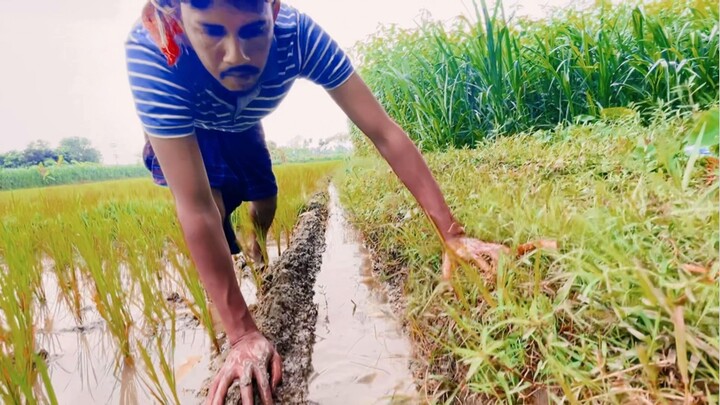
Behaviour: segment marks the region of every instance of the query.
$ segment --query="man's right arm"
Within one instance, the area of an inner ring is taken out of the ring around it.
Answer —
[[[194,130],[194,90],[191,78],[193,72],[178,65],[170,66],[156,45],[147,39],[147,32],[137,26],[131,33],[126,44],[126,55],[129,81],[137,112],[175,201],[177,214],[185,240],[204,287],[217,309],[232,349],[214,380],[208,398],[213,405],[222,403],[232,381],[236,378],[251,381],[254,373],[264,404],[272,404],[271,387],[275,389],[282,377],[282,360],[274,346],[259,332],[243,298],[235,275],[230,252],[222,227],[220,214],[213,197]],[[243,398],[252,398],[253,385],[242,387]],[[272,369],[272,380],[267,377],[267,367]]]
[[[244,335],[257,331],[257,327],[247,307],[235,277],[231,254],[222,230],[221,217],[213,198],[195,135],[168,139],[154,136],[148,137],[161,167],[166,180],[175,200],[178,218],[189,250],[204,286],[217,309],[231,344],[237,342]]]
[[[146,138],[150,143],[159,162],[168,185],[175,199],[177,213],[186,242],[203,284],[218,311],[229,339],[233,343],[249,332],[258,330],[248,310],[235,277],[232,259],[222,228],[220,215],[213,198],[194,130],[193,107],[193,93],[191,85],[187,80],[189,73],[179,65],[170,67],[158,47],[147,38],[148,34],[139,27],[134,27],[125,46],[129,82],[138,115],[144,128]]]

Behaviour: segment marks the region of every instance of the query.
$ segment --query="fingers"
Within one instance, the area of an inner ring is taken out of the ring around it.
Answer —
[[[469,262],[479,268],[484,273],[489,275],[493,273],[499,261],[501,253],[507,255],[512,255],[512,250],[507,246],[500,244],[483,242],[479,240],[470,238],[460,238],[453,241],[447,247],[443,255],[442,268],[442,276],[444,280],[449,281],[452,277],[454,271],[457,265],[456,261],[459,260]],[[553,240],[540,240],[523,244],[517,247],[516,254],[518,258],[532,251],[539,249],[548,249],[553,250],[557,249],[557,242]]]
[[[473,247],[473,254],[475,258],[482,257],[488,257],[492,263],[488,263],[488,261],[483,259],[483,260],[488,266],[493,267],[498,263],[500,258],[500,254],[509,254],[511,250],[507,246],[499,244],[479,243]]]
[[[243,384],[241,388],[241,393],[242,405],[254,405],[252,380],[250,380],[250,384],[246,385]]]
[[[470,258],[473,263],[474,264],[484,272],[484,273],[489,274],[493,273],[494,269],[494,266],[489,263],[479,254],[475,255],[474,255]],[[492,260],[496,261],[498,260],[494,259]]]
[[[213,404],[213,400],[215,397],[215,393],[219,385],[221,377],[219,373],[214,379],[208,391],[208,397],[207,395],[206,405],[211,405]]]
[[[558,246],[557,241],[553,240],[548,240],[543,239],[523,244],[518,247],[517,252],[518,257],[522,256],[534,250],[538,249],[553,250],[557,250]]]
[[[223,405],[229,388],[233,381],[233,379],[231,375],[227,373],[224,373],[215,380],[219,383],[214,387],[216,388],[212,397],[211,402],[212,405]]]
[[[257,366],[253,367],[253,371],[257,384],[260,395],[263,405],[273,405],[273,400],[267,373],[267,364],[263,364],[262,366]]]
[[[254,401],[252,379],[252,374],[253,374],[251,362],[247,362],[243,364],[240,379],[241,389],[241,393],[242,405],[254,405]]]
[[[442,270],[442,275],[443,279],[447,281],[451,280],[453,271],[454,263],[453,263],[449,253],[447,251],[443,253]]]
[[[492,260],[497,261],[501,252],[505,254],[509,254],[510,250],[507,246],[499,244],[488,243],[484,243],[480,242],[473,246],[473,250],[479,253],[484,254],[490,256]]]
[[[517,256],[522,256],[530,252],[536,248],[534,244],[531,242],[523,244],[522,244],[517,247]]]
[[[494,263],[497,263],[498,259],[497,247],[474,240],[472,240],[468,245],[468,252],[466,260],[469,260],[485,273],[488,274],[492,273],[494,268]],[[489,257],[493,263],[489,263],[484,256]]]
[[[492,274],[499,259],[500,252],[509,253],[510,249],[504,245],[491,243],[485,243],[475,239],[463,238],[458,246],[454,246],[454,255],[459,259],[469,262],[486,274]],[[443,260],[443,278],[447,280],[451,279],[456,264],[452,259],[450,253],[446,251]]]
[[[275,391],[282,379],[282,359],[278,352],[274,350],[273,356],[271,360],[271,366],[272,386],[272,390]]]

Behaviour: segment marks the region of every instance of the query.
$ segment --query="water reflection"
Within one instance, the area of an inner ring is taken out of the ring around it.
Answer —
[[[309,397],[312,402],[322,404],[361,404],[400,403],[402,398],[409,401],[415,396],[414,381],[408,369],[410,345],[400,329],[399,322],[380,285],[372,274],[369,256],[359,243],[359,237],[347,221],[338,199],[337,192],[332,186],[330,190],[331,201],[326,238],[327,243],[320,272],[317,279],[315,300],[319,311],[316,329],[316,343],[313,353],[313,366],[315,370],[309,385]]]
[[[132,326],[134,344],[146,348],[157,377],[153,377],[136,346],[132,361],[127,361],[119,357],[117,345],[87,293],[82,294],[82,323],[78,323],[58,287],[53,271],[46,271],[43,277],[44,298],[37,308],[37,347],[48,352],[48,363],[50,376],[59,404],[81,403],[92,404],[144,404],[174,402],[172,391],[167,384],[161,370],[159,356],[163,355],[174,372],[179,403],[192,404],[199,403],[196,394],[208,374],[212,346],[206,331],[198,325],[191,312],[179,299],[173,299],[173,293],[168,293],[168,304],[175,319],[175,342],[172,346],[170,329],[172,324],[169,318],[155,330],[144,327],[142,321]],[[244,296],[251,303],[255,301],[255,288],[247,277],[241,285]],[[143,320],[141,301],[133,300],[131,312],[134,320]],[[163,390],[159,393],[154,378],[158,379]],[[183,291],[176,284],[173,291]]]

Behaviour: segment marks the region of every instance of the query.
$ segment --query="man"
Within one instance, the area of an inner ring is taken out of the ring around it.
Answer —
[[[486,269],[491,267],[482,257],[496,260],[499,252],[508,252],[504,246],[484,243],[466,236],[461,225],[456,222],[420,153],[401,128],[389,118],[358,75],[345,54],[328,34],[308,16],[276,0],[153,0],[144,8],[142,21],[133,28],[126,45],[129,80],[137,111],[147,137],[146,162],[156,182],[170,187],[187,244],[204,286],[217,309],[232,348],[208,395],[208,403],[221,404],[233,379],[241,379],[243,405],[252,404],[252,378],[256,380],[264,404],[272,404],[272,391],[281,380],[281,359],[274,347],[258,330],[247,308],[234,275],[231,254],[238,251],[228,217],[243,200],[250,203],[253,221],[264,237],[274,217],[277,189],[260,121],[276,108],[298,77],[308,79],[323,87],[347,115],[372,142],[416,199],[436,228],[444,245],[443,276],[449,278],[456,260],[468,260]],[[256,241],[253,246],[253,259],[260,260],[260,246]]]

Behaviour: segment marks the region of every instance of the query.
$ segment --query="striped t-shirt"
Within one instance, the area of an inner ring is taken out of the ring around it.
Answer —
[[[168,138],[192,135],[196,127],[205,129],[230,132],[241,132],[252,127],[275,109],[286,95],[297,78],[306,78],[329,90],[337,87],[346,81],[354,71],[350,60],[334,40],[308,16],[290,6],[283,4],[275,23],[274,36],[266,66],[259,79],[259,85],[253,93],[240,97],[224,88],[204,67],[195,52],[188,46],[184,46],[180,57],[175,65],[169,66],[164,55],[140,22],[134,26],[125,44],[129,80],[138,115],[148,135]]]

